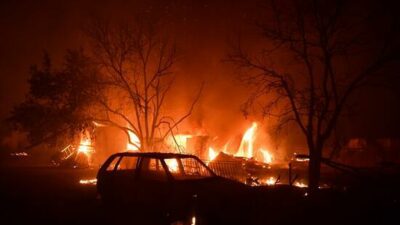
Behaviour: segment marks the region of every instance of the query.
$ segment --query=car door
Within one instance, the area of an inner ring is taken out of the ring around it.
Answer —
[[[149,206],[153,209],[164,209],[166,204],[166,197],[168,196],[169,188],[169,179],[164,166],[159,158],[142,157],[140,161],[140,168],[139,170],[136,191],[137,189],[137,200],[145,206]]]
[[[137,186],[136,183],[137,183],[138,167],[139,158],[137,156],[127,155],[121,157],[116,166],[114,170],[113,179],[114,193],[117,198],[122,202],[130,202],[136,199]]]

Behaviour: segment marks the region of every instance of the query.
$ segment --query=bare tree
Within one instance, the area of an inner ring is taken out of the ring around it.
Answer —
[[[88,34],[94,51],[94,57],[100,66],[101,77],[97,82],[107,89],[98,99],[99,104],[103,111],[94,117],[95,121],[120,128],[128,135],[129,142],[144,151],[153,151],[156,144],[163,141],[167,135],[172,134],[179,124],[191,114],[200,96],[201,89],[190,106],[187,113],[179,118],[168,116],[164,108],[167,95],[174,82],[173,69],[177,59],[176,47],[160,30],[156,25],[138,22],[126,24],[111,25],[105,22],[96,22],[90,28]],[[140,145],[132,139],[130,133],[134,133],[140,141]]]
[[[277,2],[269,1],[266,23],[257,23],[264,41],[262,45],[256,45],[256,53],[244,49],[241,42],[233,47],[227,59],[239,68],[242,81],[254,87],[254,92],[245,105],[247,109],[262,98],[262,109],[265,114],[277,116],[281,125],[292,121],[299,127],[307,142],[310,157],[309,166],[309,187],[311,191],[318,188],[320,177],[320,165],[325,145],[332,134],[341,116],[346,109],[350,97],[356,90],[370,82],[373,77],[379,75],[387,64],[399,59],[398,43],[397,43],[399,27],[397,21],[389,20],[391,15],[380,12],[369,13],[358,6],[354,8],[346,2],[341,0],[327,1],[295,1]]]

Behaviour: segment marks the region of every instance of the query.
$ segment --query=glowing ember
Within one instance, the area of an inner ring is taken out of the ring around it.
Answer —
[[[277,184],[276,183],[276,178],[272,177],[269,177],[269,178],[265,180],[265,184],[269,185],[270,186]]]
[[[97,183],[97,179],[95,178],[93,179],[81,179],[79,182],[80,184],[85,185],[96,185]]]
[[[294,160],[298,162],[305,162],[309,161],[309,156],[307,155],[302,154],[294,153]]]
[[[263,149],[260,149],[261,152],[263,156],[263,162],[266,163],[271,164],[272,162],[272,158],[273,160],[272,154],[270,154],[267,150]]]
[[[217,157],[218,153],[219,152],[216,152],[211,146],[209,149],[209,155],[208,153],[209,161],[212,161]]]
[[[168,168],[171,173],[178,173],[179,171],[178,163],[177,160],[172,158],[173,159],[165,159],[165,163],[167,164]]]
[[[296,181],[293,185],[300,188],[307,188],[308,186],[306,183],[297,181],[297,183]]]
[[[193,216],[191,221],[191,225],[196,225],[196,218],[197,217]]]
[[[129,129],[128,131],[129,139],[127,143],[126,149],[128,150],[126,151],[138,151],[141,145],[140,141],[137,135],[131,131]]]
[[[15,153],[10,153],[11,156],[24,157],[25,157],[29,155],[25,152],[13,152]]]
[[[255,132],[257,128],[257,123],[253,122],[252,126],[246,131],[243,137],[238,151],[235,155],[236,156],[250,158],[254,157],[253,156],[253,151],[254,153],[253,145],[255,137]]]

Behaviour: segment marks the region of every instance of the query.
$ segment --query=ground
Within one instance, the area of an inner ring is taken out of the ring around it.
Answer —
[[[105,206],[98,197],[95,186],[78,184],[80,179],[95,177],[97,169],[84,169],[60,168],[45,166],[4,166],[0,166],[1,208],[0,217],[3,224],[166,224],[163,215],[155,214],[142,210],[137,206],[121,207],[114,207]],[[340,191],[325,190],[314,196],[304,195],[300,197],[292,197],[287,189],[277,190],[271,190],[271,194],[261,199],[254,200],[260,203],[258,207],[248,208],[243,208],[243,215],[250,215],[247,211],[251,210],[251,216],[245,219],[247,224],[399,224],[398,215],[400,211],[400,187],[395,185],[400,181],[399,176],[391,176],[389,183],[376,184],[372,183],[369,187],[365,185]],[[305,189],[300,193],[306,193]]]

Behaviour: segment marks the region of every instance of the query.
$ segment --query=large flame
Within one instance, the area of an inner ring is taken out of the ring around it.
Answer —
[[[254,146],[255,134],[257,127],[258,126],[256,122],[253,122],[252,126],[246,131],[243,137],[238,151],[235,155],[236,156],[242,157],[251,158],[253,157],[254,149],[253,150]]]
[[[251,127],[249,127],[246,131],[243,136],[239,147],[235,155],[233,156],[249,158],[254,158],[259,161],[266,163],[271,164],[273,160],[273,156],[271,152],[264,148],[257,148],[256,150],[255,145],[256,135],[258,124],[255,122],[253,122]],[[211,161],[215,159],[215,158],[219,153],[220,152],[224,152],[225,154],[229,154],[227,150],[228,144],[229,143],[225,144],[222,150],[216,150],[213,148],[211,146],[208,150],[208,160]],[[261,154],[255,154],[259,152],[261,152]]]
[[[137,135],[133,132],[129,130],[128,131],[129,138],[127,144],[126,148],[128,152],[129,151],[138,151],[141,145],[140,141]]]

